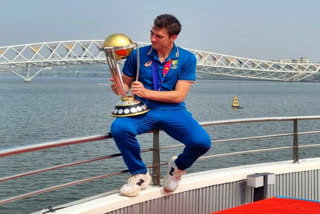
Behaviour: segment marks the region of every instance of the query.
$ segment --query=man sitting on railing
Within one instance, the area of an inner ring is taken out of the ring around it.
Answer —
[[[139,79],[135,80],[137,64],[137,54],[136,50],[128,57],[122,70],[124,86],[127,91],[131,88],[133,95],[149,107],[150,111],[145,114],[132,117],[118,117],[113,123],[111,129],[111,133],[132,176],[128,179],[128,183],[121,188],[120,193],[126,196],[135,196],[139,194],[140,190],[148,186],[151,182],[151,178],[145,165],[141,158],[139,144],[135,136],[154,129],[160,129],[164,131],[173,138],[185,144],[185,148],[179,156],[175,156],[170,159],[168,166],[168,172],[163,181],[163,186],[166,191],[174,191],[178,187],[181,177],[190,166],[202,155],[208,151],[211,145],[211,140],[207,133],[191,115],[186,109],[184,100],[188,93],[191,84],[195,81],[196,65],[196,59],[193,54],[179,47],[175,46],[174,42],[181,30],[181,23],[172,15],[165,14],[156,17],[152,28],[150,37],[152,45],[143,47],[139,49],[140,55],[140,72]],[[114,82],[111,87],[116,94],[120,94],[117,86]]]

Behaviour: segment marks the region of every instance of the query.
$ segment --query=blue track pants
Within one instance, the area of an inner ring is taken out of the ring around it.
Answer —
[[[179,169],[184,170],[188,168],[202,155],[209,150],[211,143],[210,137],[207,133],[191,115],[192,114],[184,109],[174,110],[151,110],[145,114],[137,116],[116,118],[111,127],[111,133],[115,141],[117,146],[121,153],[124,161],[132,175],[140,173],[147,173],[147,168],[141,158],[140,151],[140,146],[135,136],[154,129],[160,129],[166,132],[170,136],[176,140],[179,141],[185,145],[183,152],[178,157],[175,163]]]

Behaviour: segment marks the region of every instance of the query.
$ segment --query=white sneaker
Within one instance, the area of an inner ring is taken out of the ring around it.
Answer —
[[[128,179],[128,183],[122,186],[122,187],[120,190],[120,194],[124,196],[128,196],[130,197],[137,196],[140,192],[140,190],[145,188],[149,185],[151,181],[151,177],[148,171],[147,174],[139,174],[133,175]]]
[[[171,192],[176,190],[180,182],[181,178],[182,175],[185,174],[185,170],[179,170],[176,165],[174,161],[177,159],[177,156],[173,156],[169,161],[168,166],[168,174],[164,177],[163,182],[163,186],[166,191],[170,191]]]

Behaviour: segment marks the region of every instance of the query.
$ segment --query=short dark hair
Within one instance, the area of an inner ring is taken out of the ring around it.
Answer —
[[[174,35],[178,35],[180,32],[182,27],[178,19],[174,16],[170,14],[164,14],[157,16],[154,21],[154,27],[159,28],[166,28],[170,37]]]

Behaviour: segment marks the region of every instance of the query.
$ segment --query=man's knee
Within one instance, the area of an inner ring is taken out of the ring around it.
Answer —
[[[111,128],[111,134],[114,138],[117,137],[122,137],[127,134],[126,133],[130,132],[130,126],[127,126],[129,125],[117,119],[112,123]]]
[[[193,143],[193,147],[195,147],[199,150],[204,154],[205,153],[211,148],[211,140],[209,136],[210,135],[205,135],[201,137],[196,137]]]

